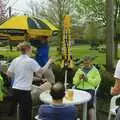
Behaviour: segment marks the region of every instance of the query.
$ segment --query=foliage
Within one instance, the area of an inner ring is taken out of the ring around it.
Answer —
[[[109,99],[111,97],[110,92],[111,88],[114,84],[114,80],[115,81],[113,77],[113,73],[111,73],[105,70],[100,70],[101,78],[102,81],[101,82],[99,89],[99,96],[104,99]]]
[[[97,40],[97,36],[98,32],[97,31],[97,27],[95,23],[95,21],[91,21],[91,23],[90,21],[86,27],[85,31],[84,32],[84,39],[87,40],[91,40],[89,41],[96,40]]]
[[[9,61],[10,60],[14,59],[16,57],[20,54],[18,51],[14,50],[13,51],[7,50],[0,50],[0,55],[4,56],[4,59]]]
[[[6,20],[7,16],[6,15],[6,5],[7,5],[9,0],[0,0],[0,23],[1,23]]]
[[[84,23],[87,21],[91,20],[92,19],[96,21],[98,21],[104,23],[105,23],[104,8],[104,4],[105,4],[103,0],[74,0],[75,4],[76,12],[77,10],[80,19],[83,19]]]
[[[83,36],[85,41],[86,40],[89,41],[90,45],[91,43],[91,48],[95,49],[93,48],[97,49],[97,48],[101,42],[102,44],[105,38],[104,37],[104,28],[102,27],[103,28],[99,27],[101,25],[99,23],[93,20],[89,22],[88,23],[85,28]]]
[[[47,0],[47,4],[43,6],[42,6],[39,3],[38,4],[35,4],[31,4],[34,3],[33,0],[32,1],[29,6],[34,13],[36,10],[36,14],[34,14],[35,16],[47,19],[48,20],[52,23],[58,26],[59,30],[59,34],[56,40],[58,40],[55,42],[60,44],[57,44],[60,51],[61,54],[62,48],[63,32],[63,24],[64,16],[67,15],[71,15],[73,12],[73,8],[71,2],[72,4],[72,0]],[[39,7],[40,5],[41,7],[42,8],[38,9],[37,8],[38,5],[39,4]]]

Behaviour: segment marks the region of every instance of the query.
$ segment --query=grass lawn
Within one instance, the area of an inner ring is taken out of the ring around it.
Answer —
[[[90,46],[88,45],[80,45],[78,46],[72,46],[72,51],[73,57],[79,57],[80,59],[87,55],[92,56],[96,56],[96,58],[94,62],[94,63],[99,64],[105,64],[105,60],[106,62],[105,57],[106,56],[105,53],[101,53],[95,50],[90,50]],[[56,47],[51,47],[50,50],[50,56],[55,56],[57,54]]]
[[[72,51],[73,57],[80,57],[78,58],[82,59],[82,57],[88,55],[92,56],[96,56],[96,58],[94,62],[94,63],[99,64],[105,64],[106,60],[105,61],[106,55],[105,53],[101,53],[95,50],[90,50],[90,46],[88,45],[80,45],[78,46],[72,46]],[[19,55],[20,53],[15,50],[14,50],[11,52],[10,50],[6,50],[1,48],[0,51],[0,55],[4,55],[7,59],[10,59],[15,57]],[[50,56],[58,56],[57,52],[56,47],[50,47]],[[120,57],[120,48],[118,53],[119,55],[118,56]]]

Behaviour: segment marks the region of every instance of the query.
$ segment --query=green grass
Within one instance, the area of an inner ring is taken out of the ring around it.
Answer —
[[[90,50],[90,46],[88,45],[80,45],[78,46],[72,46],[72,53],[73,57],[79,57],[81,59],[85,56],[87,55],[92,56],[94,56],[92,57],[96,56],[96,58],[94,62],[94,63],[99,64],[105,64],[105,60],[106,62],[105,57],[106,56],[105,53],[101,53],[95,50]],[[57,54],[56,47],[51,47],[50,50],[50,56],[56,56]]]
[[[73,57],[79,57],[81,60],[84,56],[88,55],[92,56],[96,56],[96,58],[94,62],[94,63],[99,64],[105,64],[106,60],[105,61],[106,55],[105,53],[101,53],[95,50],[90,50],[90,46],[88,45],[80,45],[78,46],[72,46],[72,53]],[[3,55],[4,56],[8,59],[14,58],[20,54],[20,53],[15,50],[14,49],[11,53],[11,51],[7,49],[8,50],[5,50],[1,48],[0,51],[0,55]],[[58,55],[56,47],[50,47],[50,56],[54,56],[61,57],[59,56]],[[119,55],[118,56],[120,57],[120,48],[118,53]]]
[[[8,50],[4,50],[0,49],[0,55],[2,55],[7,59],[12,59],[20,55],[20,53],[18,51],[14,50],[12,51]]]

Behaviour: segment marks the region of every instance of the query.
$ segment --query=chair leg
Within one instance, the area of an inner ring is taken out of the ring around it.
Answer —
[[[94,120],[96,120],[96,99],[95,97],[94,104]]]
[[[112,116],[111,112],[109,112],[108,119],[109,120],[111,119],[111,114]]]
[[[96,120],[96,105],[95,103],[94,112],[94,120]]]
[[[19,120],[19,104],[17,104],[17,120]]]

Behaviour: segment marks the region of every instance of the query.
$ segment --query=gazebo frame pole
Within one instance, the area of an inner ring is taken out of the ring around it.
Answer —
[[[65,91],[67,88],[67,76],[68,72],[66,68],[65,73],[65,81],[64,83],[65,87]]]

